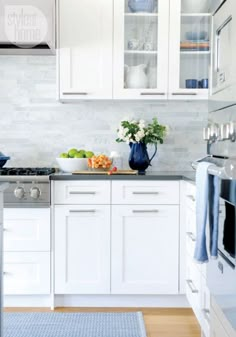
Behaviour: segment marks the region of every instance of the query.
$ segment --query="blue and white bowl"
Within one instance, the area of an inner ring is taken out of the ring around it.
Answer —
[[[130,11],[134,13],[137,12],[144,12],[153,13],[156,6],[156,0],[129,0],[128,4]]]
[[[0,168],[2,168],[10,158],[9,156],[5,156],[4,154],[0,152]]]

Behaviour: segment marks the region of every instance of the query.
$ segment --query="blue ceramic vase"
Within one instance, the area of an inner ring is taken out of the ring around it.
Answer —
[[[154,0],[129,0],[128,5],[131,12],[145,12],[152,13],[154,10],[156,6],[156,1]]]
[[[131,150],[129,158],[129,164],[130,168],[134,170],[138,170],[139,175],[140,174],[145,174],[145,170],[151,165],[152,158],[153,159],[157,152],[157,146],[155,143],[155,150],[153,155],[150,159],[149,157],[146,144],[141,142],[139,143],[130,143],[129,145]]]

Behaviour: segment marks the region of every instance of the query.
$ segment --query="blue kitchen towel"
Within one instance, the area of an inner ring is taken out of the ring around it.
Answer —
[[[197,233],[195,251],[194,257],[197,262],[203,263],[208,261],[207,245],[206,238],[206,229],[208,209],[209,204],[209,216],[210,238],[210,253],[212,257],[217,257],[218,226],[219,214],[219,185],[218,178],[208,175],[208,170],[209,166],[213,163],[205,162],[200,162],[198,165],[196,175],[196,217]]]
[[[210,254],[212,258],[217,258],[218,256],[218,235],[219,213],[219,195],[220,193],[219,188],[219,177],[210,175],[209,178],[209,223],[210,245]]]

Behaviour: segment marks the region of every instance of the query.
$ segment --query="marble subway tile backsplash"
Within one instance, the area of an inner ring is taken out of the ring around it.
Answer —
[[[191,170],[190,162],[206,153],[206,145],[202,138],[202,129],[207,119],[207,104],[203,102],[195,103],[179,103],[123,101],[81,102],[75,104],[59,103],[56,98],[56,60],[54,56],[0,56],[0,111],[1,115],[0,142],[0,151],[12,157],[7,166],[56,166],[55,158],[62,152],[71,147],[85,148],[100,152],[110,153],[113,149],[119,151],[124,158],[126,168],[129,152],[128,144],[116,144],[116,130],[120,120],[125,117],[141,118],[148,120],[155,116],[164,124],[168,125],[170,130],[167,139],[163,145],[158,146],[158,154],[154,159],[151,169],[156,171]],[[150,145],[150,154],[153,149]]]

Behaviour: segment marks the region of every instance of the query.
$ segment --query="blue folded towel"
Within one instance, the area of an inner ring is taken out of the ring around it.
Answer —
[[[219,181],[218,177],[209,175],[208,172],[208,167],[213,163],[202,162],[198,164],[196,175],[196,215],[197,233],[195,251],[194,257],[197,262],[203,263],[208,261],[207,245],[206,240],[206,235],[207,215],[209,209],[209,216],[210,254],[212,258],[217,258],[218,254],[218,232],[219,210]]]

